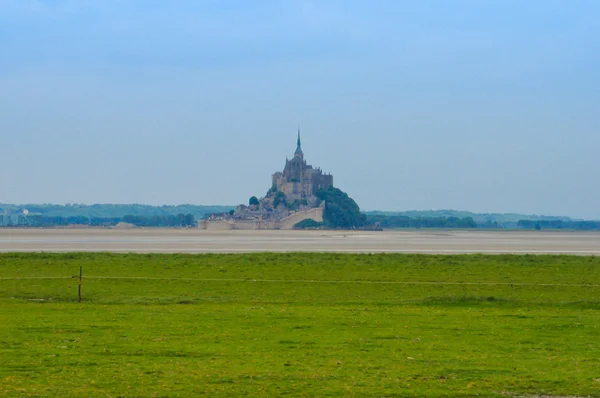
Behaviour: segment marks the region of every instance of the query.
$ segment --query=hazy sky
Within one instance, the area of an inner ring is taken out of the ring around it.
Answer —
[[[297,125],[301,127],[305,159],[333,174],[335,185],[349,193],[364,210],[459,209],[481,212],[516,212],[600,219],[600,0],[380,1],[245,1],[0,0],[0,202],[199,204],[236,204],[267,191],[272,173],[283,168],[286,156],[294,155]]]

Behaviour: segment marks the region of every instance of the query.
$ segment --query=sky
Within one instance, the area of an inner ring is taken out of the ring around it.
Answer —
[[[334,175],[334,185],[350,194],[364,210],[412,210],[453,209],[480,212],[512,212],[600,219],[600,2],[593,0],[468,0],[440,1],[268,0],[259,1],[195,0],[161,1],[149,0],[0,0],[0,203],[51,203],[244,204],[251,195],[263,196],[271,186],[271,174],[284,168],[285,158],[293,155],[299,125],[306,161]]]

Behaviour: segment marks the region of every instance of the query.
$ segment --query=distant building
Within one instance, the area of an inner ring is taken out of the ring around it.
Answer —
[[[319,189],[326,188],[333,185],[333,176],[330,174],[324,174],[320,168],[314,168],[305,161],[303,152],[301,146],[300,132],[298,129],[297,147],[292,159],[286,159],[286,163],[283,172],[277,172],[272,175],[272,186],[277,190],[284,193],[289,200],[307,199],[311,199]]]
[[[287,158],[283,172],[277,172],[272,175],[272,186],[265,196],[259,200],[258,204],[246,205],[239,205],[232,214],[228,213],[213,214],[206,220],[202,220],[198,223],[198,227],[204,229],[292,229],[298,222],[308,219],[318,222],[322,222],[325,203],[320,201],[315,194],[320,189],[333,186],[333,176],[322,172],[321,168],[314,168],[305,161],[301,145],[300,132],[298,129],[297,146],[292,160]]]

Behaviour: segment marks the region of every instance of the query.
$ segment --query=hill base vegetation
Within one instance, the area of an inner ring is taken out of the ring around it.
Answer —
[[[555,395],[600,396],[600,257],[509,255],[413,255],[293,254],[188,255],[67,253],[63,254],[0,254],[0,396],[128,396],[379,396],[492,396]],[[83,302],[77,303],[77,274],[83,266]]]
[[[319,202],[325,201],[325,208],[323,214],[323,227],[336,229],[338,228],[345,229],[352,229],[362,227],[366,224],[366,216],[360,212],[359,207],[353,199],[348,196],[348,194],[337,188],[331,187],[318,190],[316,193]]]

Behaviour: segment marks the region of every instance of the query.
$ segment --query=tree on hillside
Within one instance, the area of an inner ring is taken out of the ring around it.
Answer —
[[[274,197],[273,202],[273,206],[276,207],[281,203],[282,203],[287,206],[287,202],[286,197],[284,193],[280,191],[276,191]]]
[[[250,206],[255,205],[259,205],[259,201],[257,197],[255,196],[251,196],[249,200],[249,204]]]
[[[350,229],[364,226],[366,222],[366,216],[360,212],[360,208],[353,199],[349,197],[346,193],[337,188],[331,187],[321,189],[315,193],[320,202],[325,202],[325,207],[323,216],[324,220],[323,224],[329,228],[346,228]]]

